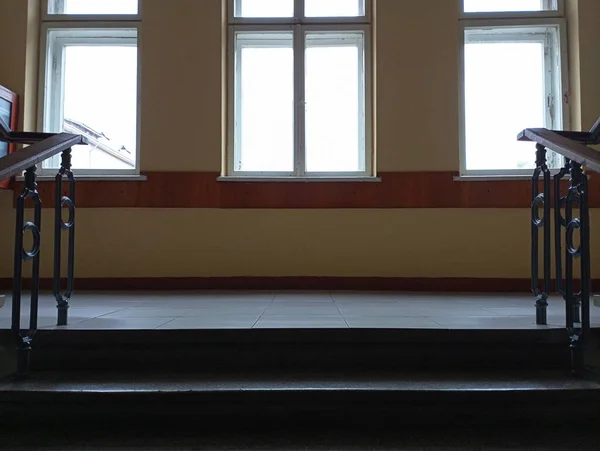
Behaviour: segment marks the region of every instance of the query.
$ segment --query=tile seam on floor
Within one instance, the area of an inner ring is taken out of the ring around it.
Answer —
[[[174,317],[164,323],[160,324],[153,328],[153,330],[156,330],[178,319],[184,317]]]
[[[487,307],[482,307],[482,310],[489,312],[495,315],[503,317],[514,316],[520,316],[518,315],[508,315],[497,312],[496,310],[500,310],[502,309],[509,310],[507,309],[514,310],[512,309],[517,310],[521,308],[519,307],[506,307],[502,308],[498,307],[491,307],[493,308]],[[533,306],[532,309],[533,314],[535,317],[535,306]]]
[[[432,322],[436,324],[441,328],[450,330],[451,329],[450,327],[443,324],[439,322],[434,320],[432,317],[428,317],[426,316],[425,318]]]
[[[123,309],[118,309],[101,315],[90,318],[91,319],[95,319],[102,318],[105,316],[113,314],[117,312],[119,312],[123,310],[128,310],[128,308],[121,308]]]
[[[335,300],[331,292],[328,293],[339,314],[343,320],[346,326],[346,328],[350,329],[350,326],[348,322],[343,314],[339,308],[339,307],[335,301]]]
[[[268,308],[272,305],[277,295],[277,292],[274,292],[271,300],[263,310],[261,314],[258,317],[255,322],[251,325],[250,329],[254,329],[255,328],[257,324],[266,312]]]

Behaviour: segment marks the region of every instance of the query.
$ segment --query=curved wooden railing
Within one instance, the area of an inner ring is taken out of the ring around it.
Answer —
[[[57,325],[66,325],[70,298],[73,290],[74,276],[75,191],[75,179],[71,170],[71,150],[73,146],[88,143],[83,136],[64,133],[55,134],[19,132],[12,131],[4,121],[0,118],[0,141],[19,144],[31,144],[27,147],[0,158],[0,180],[4,180],[24,173],[24,189],[16,201],[16,230],[15,239],[11,329],[17,344],[17,377],[25,377],[29,374],[31,346],[37,327],[40,271],[41,227],[41,201],[37,190],[36,175],[36,165],[53,156],[61,154],[61,165],[55,178],[54,267],[54,295],[57,301],[58,315]],[[21,308],[24,261],[32,261],[29,324],[27,329],[21,328]],[[65,229],[68,233],[67,264],[67,287],[65,293],[61,291],[62,234]],[[25,210],[27,201],[31,202],[34,217],[32,221],[25,221]],[[24,249],[24,234],[30,232],[34,240],[31,249]],[[65,176],[69,182],[70,188],[68,196],[62,196],[62,183]],[[70,215],[66,223],[63,219],[62,212],[63,207],[67,207]]]
[[[590,308],[592,295],[591,278],[589,187],[587,169],[600,173],[600,153],[587,145],[600,144],[600,118],[590,132],[562,132],[539,128],[525,129],[518,136],[517,140],[534,142],[536,146],[536,164],[532,179],[531,260],[531,285],[536,301],[536,324],[547,325],[548,298],[553,291],[560,294],[565,302],[566,326],[571,342],[572,370],[579,375],[592,371],[596,376],[600,371],[600,360],[597,355],[598,348],[594,335],[590,333]],[[564,156],[564,165],[557,173],[552,174],[547,164],[547,151]],[[580,284],[577,290],[574,273],[577,265],[579,270]],[[575,244],[575,231],[579,231],[579,245]],[[554,287],[552,283],[552,259],[554,259]],[[543,276],[540,280],[540,265],[543,269]],[[569,179],[565,189],[564,179]],[[543,207],[543,214],[538,213]],[[542,238],[540,247],[540,230]]]

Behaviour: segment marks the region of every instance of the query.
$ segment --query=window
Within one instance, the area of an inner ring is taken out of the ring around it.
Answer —
[[[558,10],[558,0],[464,0],[464,12],[468,13],[495,12],[520,12],[543,11],[549,11]]]
[[[461,20],[464,43],[462,55],[461,173],[467,175],[499,175],[529,173],[535,166],[535,157],[529,144],[515,141],[517,134],[525,128],[538,127],[561,129],[568,127],[567,88],[565,30],[560,4],[555,0],[464,0],[464,13]],[[549,165],[554,168],[560,166],[563,161],[557,155],[548,154]]]
[[[371,82],[370,46],[370,0],[230,0],[229,51],[229,131],[227,151],[227,176],[270,176],[293,177],[328,176],[372,176],[370,128],[371,106],[369,86]]]
[[[40,120],[44,131],[80,134],[88,139],[89,145],[73,147],[72,168],[79,174],[99,175],[122,174],[136,174],[138,170],[138,47],[137,42],[139,23],[137,0],[49,0],[42,24],[42,50],[41,65],[44,69],[41,84],[41,97]],[[60,155],[43,162],[41,172],[54,173],[60,162]]]

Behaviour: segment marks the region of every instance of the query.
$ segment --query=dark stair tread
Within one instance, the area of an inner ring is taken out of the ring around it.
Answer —
[[[170,373],[100,372],[72,372],[42,371],[33,373],[30,379],[22,381],[7,380],[0,384],[0,394],[20,392],[36,393],[153,393],[262,391],[266,392],[329,391],[360,391],[421,392],[483,392],[588,390],[600,393],[600,383],[575,377],[562,371],[514,372],[509,373],[487,372],[424,372],[355,372],[351,374],[337,373],[191,373]]]

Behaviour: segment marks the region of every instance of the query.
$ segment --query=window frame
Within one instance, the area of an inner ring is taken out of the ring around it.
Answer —
[[[336,17],[304,17],[304,0],[294,0],[294,17],[258,18],[235,17],[235,9],[241,0],[227,0],[228,17],[227,44],[227,86],[226,97],[227,115],[226,152],[222,178],[262,179],[311,179],[315,178],[344,179],[374,177],[373,112],[373,97],[372,0],[364,0],[364,16]],[[362,101],[358,111],[362,112],[364,127],[360,130],[362,141],[359,145],[364,148],[364,167],[362,171],[306,172],[304,96],[306,35],[314,32],[349,33],[354,32],[362,34],[363,57],[358,69],[363,70],[364,76],[358,78],[362,85]],[[239,153],[239,145],[236,139],[236,124],[239,112],[237,107],[239,86],[235,83],[238,75],[236,33],[267,33],[269,32],[288,32],[292,34],[292,46],[294,53],[294,166],[292,171],[235,171],[235,160]]]
[[[459,27],[459,150],[460,176],[470,177],[493,176],[522,176],[531,174],[531,169],[467,169],[466,128],[466,113],[465,56],[466,30],[489,29],[501,30],[506,27],[506,35],[510,35],[510,28],[545,27],[557,27],[556,40],[556,48],[554,54],[550,56],[552,64],[560,63],[560,70],[556,70],[550,75],[547,71],[544,89],[548,92],[549,86],[555,94],[553,98],[554,108],[559,114],[561,129],[570,129],[570,106],[568,101],[570,92],[567,37],[567,22],[564,16],[564,0],[557,0],[557,9],[552,11],[504,12],[468,13],[463,12],[463,0],[458,0],[460,14]],[[553,154],[549,154],[548,158],[552,173],[557,172],[562,164],[562,158]],[[498,31],[499,37],[504,33]],[[546,116],[550,114],[547,107]],[[532,152],[532,162],[534,157]]]
[[[141,10],[143,2],[138,0],[138,14],[103,15],[99,14],[80,15],[64,14],[48,14],[49,0],[42,0],[41,5],[42,11],[41,18],[39,64],[37,129],[41,131],[56,131],[56,121],[63,119],[63,89],[64,71],[51,67],[55,52],[62,52],[65,41],[111,45],[117,44],[126,40],[137,47],[136,120],[136,142],[134,167],[130,169],[110,169],[72,168],[76,176],[140,176],[140,140],[141,123],[140,119],[141,105],[140,91],[141,87]],[[60,156],[54,156],[52,162],[54,167],[45,167],[44,163],[38,164],[38,175],[43,176],[55,175]],[[52,41],[50,32],[58,32],[62,35]],[[65,64],[61,54],[58,62]]]

